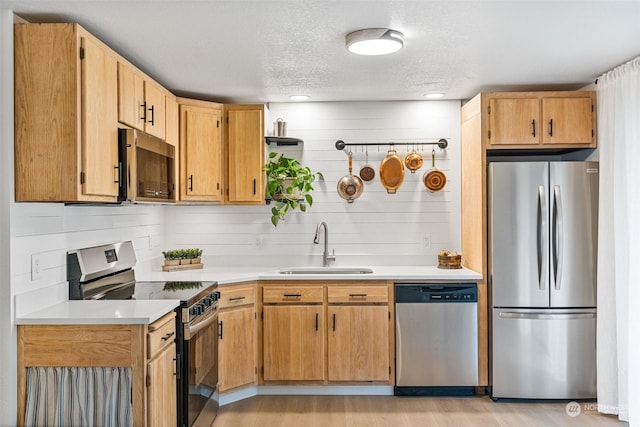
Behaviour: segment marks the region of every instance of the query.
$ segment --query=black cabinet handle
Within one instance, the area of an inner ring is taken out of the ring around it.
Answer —
[[[170,338],[176,333],[172,332],[169,332],[171,333],[168,333],[160,339],[163,341],[167,341]]]
[[[142,109],[142,117],[140,117],[140,120],[143,120],[145,123],[147,120],[147,104],[145,100],[140,106]]]
[[[223,321],[219,321],[218,324],[218,335],[219,339],[223,339]]]
[[[549,136],[553,136],[553,119],[550,119],[549,122]]]
[[[241,296],[239,297],[229,298],[230,303],[232,301],[239,301],[245,299],[245,296]]]
[[[367,294],[365,293],[359,293],[355,294],[349,294],[349,297],[352,298],[366,298],[367,296]]]
[[[300,298],[301,296],[301,294],[284,294],[283,297],[288,298]]]
[[[189,186],[188,188],[192,193],[193,189],[193,176],[192,173],[189,177]]]
[[[113,168],[117,170],[117,179],[113,182],[120,185],[119,186],[120,188],[122,185],[122,164],[120,163],[117,165]]]
[[[254,177],[253,182],[253,195],[256,195],[256,180]]]
[[[148,109],[151,113],[151,120],[148,122],[152,125],[154,125],[154,106],[150,106],[152,107]]]
[[[316,313],[315,316],[315,327],[316,333],[319,329],[319,313]]]
[[[536,132],[535,119],[531,121],[532,129],[532,136],[535,137],[536,137]]]
[[[336,315],[337,314],[333,313],[333,322],[332,329],[335,333],[336,329]]]

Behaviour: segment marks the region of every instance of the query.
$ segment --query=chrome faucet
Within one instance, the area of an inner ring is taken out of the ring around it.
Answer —
[[[319,237],[320,229],[324,226],[324,242],[323,263],[323,267],[328,267],[331,261],[335,261],[336,257],[335,256],[335,250],[333,250],[333,255],[329,255],[328,246],[328,227],[326,223],[322,220],[317,226],[313,243],[315,244],[319,244]]]

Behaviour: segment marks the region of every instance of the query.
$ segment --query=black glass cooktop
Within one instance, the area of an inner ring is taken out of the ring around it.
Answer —
[[[180,300],[190,306],[212,292],[217,286],[216,282],[210,281],[178,281],[154,282],[136,281],[133,292],[132,298],[138,300],[151,300],[174,299]]]

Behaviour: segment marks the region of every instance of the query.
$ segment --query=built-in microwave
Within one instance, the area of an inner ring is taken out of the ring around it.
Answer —
[[[176,164],[175,159],[175,147],[161,139],[137,130],[129,129],[118,129],[119,153],[119,202],[155,202],[176,203],[175,173]]]

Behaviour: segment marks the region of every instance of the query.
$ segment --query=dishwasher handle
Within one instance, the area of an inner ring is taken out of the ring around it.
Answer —
[[[477,283],[437,283],[439,284],[428,283],[423,284],[417,283],[395,283],[395,289],[396,303],[477,303],[478,299],[477,288]]]

